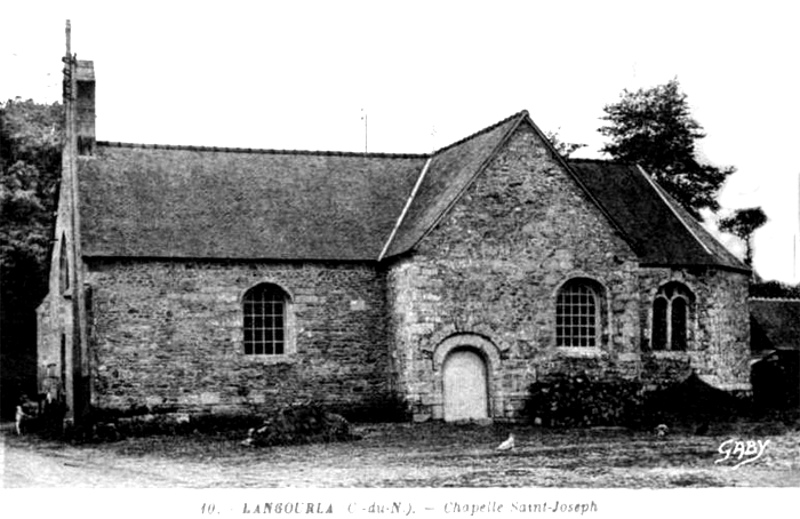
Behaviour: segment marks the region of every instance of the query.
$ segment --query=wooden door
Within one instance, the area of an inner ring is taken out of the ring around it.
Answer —
[[[456,350],[448,355],[445,360],[443,369],[444,397],[444,421],[451,421],[475,419],[484,419],[488,417],[488,396],[486,364],[481,356],[470,350]]]

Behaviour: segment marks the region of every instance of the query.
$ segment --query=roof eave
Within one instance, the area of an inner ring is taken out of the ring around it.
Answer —
[[[341,258],[305,256],[292,257],[282,256],[262,257],[240,256],[213,256],[191,255],[143,255],[100,253],[84,253],[82,257],[86,261],[139,261],[143,262],[162,261],[188,262],[192,261],[203,262],[245,262],[249,263],[260,262],[300,263],[304,262],[325,263],[363,263],[377,264],[375,257],[351,258]]]
[[[682,263],[678,262],[674,263],[660,262],[640,262],[639,266],[643,268],[708,268],[739,273],[744,274],[748,276],[752,274],[752,269],[744,268],[720,263]]]

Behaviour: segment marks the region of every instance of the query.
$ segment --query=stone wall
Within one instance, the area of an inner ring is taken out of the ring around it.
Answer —
[[[73,405],[73,379],[79,375],[74,372],[80,368],[73,365],[75,326],[74,328],[73,288],[63,291],[60,282],[60,267],[56,252],[50,270],[50,291],[37,309],[37,368],[39,392],[53,399],[60,399],[69,403],[71,409]],[[59,245],[64,239],[63,235],[55,244]],[[58,247],[53,248],[58,252]]]
[[[146,406],[152,410],[189,412],[256,411],[260,408],[316,400],[345,410],[380,405],[391,396],[389,357],[385,331],[384,276],[370,266],[353,264],[166,261],[93,261],[89,263],[89,281],[93,288],[93,321],[90,326],[93,357],[92,404],[97,408],[127,409],[133,406]],[[276,283],[290,295],[295,354],[275,356],[244,355],[242,297],[247,289],[263,282]]]
[[[718,388],[733,391],[750,391],[749,374],[749,310],[747,301],[749,282],[747,274],[711,268],[695,267],[679,269],[659,268],[642,268],[640,275],[641,323],[642,341],[643,380],[651,386],[655,386],[683,379],[693,370],[706,382]],[[660,286],[672,281],[680,283],[688,288],[694,296],[694,312],[690,315],[689,330],[689,343],[685,352],[675,351],[651,351],[652,316],[653,300]]]
[[[38,391],[43,394],[50,393],[51,397],[57,396],[59,391],[61,366],[59,338],[63,332],[63,326],[54,302],[52,294],[48,294],[37,309],[37,383]]]
[[[639,291],[636,256],[597,208],[553,156],[530,126],[524,124],[438,225],[418,246],[415,254],[397,260],[392,266],[388,278],[398,384],[407,394],[418,419],[443,417],[442,376],[438,350],[453,337],[463,337],[464,343],[479,351],[487,362],[491,417],[498,419],[518,417],[530,383],[547,373],[575,369],[575,365],[596,368],[597,373],[636,377],[639,369]],[[555,298],[561,284],[573,277],[588,277],[604,287],[602,341],[598,348],[560,348],[555,345]]]
[[[54,241],[51,253],[48,283],[48,293],[37,309],[37,382],[39,392],[55,399],[60,399],[67,405],[68,418],[72,419],[75,409],[81,405],[76,402],[76,387],[80,388],[84,378],[80,361],[74,362],[80,356],[80,346],[76,336],[76,328],[74,318],[74,288],[76,277],[76,264],[81,267],[82,263],[75,260],[72,238],[71,204],[70,200],[71,186],[69,174],[70,148],[66,146],[63,153],[64,167],[63,167],[54,235]],[[62,250],[65,256],[62,263]]]

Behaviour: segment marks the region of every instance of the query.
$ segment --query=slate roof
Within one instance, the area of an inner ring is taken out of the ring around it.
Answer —
[[[80,181],[83,252],[85,256],[201,258],[243,259],[248,258],[331,260],[375,260],[388,237],[426,159],[423,155],[398,155],[288,152],[129,145],[98,143],[95,158],[81,161]]]
[[[473,135],[435,152],[431,158],[431,163],[410,204],[408,210],[398,228],[397,234],[389,245],[387,256],[398,254],[410,249],[426,234],[466,188],[492,157],[497,149],[504,140],[527,116],[527,112],[520,112]]]
[[[372,260],[401,253],[412,247],[451,204],[492,155],[507,134],[528,114],[523,111],[430,155],[377,154],[260,150],[167,146],[98,142],[95,157],[81,162],[80,177],[83,252],[86,257],[145,257],[241,259]],[[429,170],[412,198],[413,188],[430,158]]]
[[[751,298],[749,302],[751,318],[752,350],[761,351],[775,349],[787,349],[800,350],[800,299],[785,299]]]
[[[523,120],[539,131],[524,110],[432,154],[376,154],[266,150],[145,145],[98,142],[94,158],[79,160],[82,249],[86,257],[117,257],[375,261],[409,251],[435,226]],[[748,270],[635,166],[599,161],[571,161],[563,165],[647,265],[712,265]]]
[[[570,160],[569,165],[628,238],[643,264],[653,266],[716,266],[749,272],[748,267],[731,253],[721,244],[675,200],[669,195],[637,165],[599,160]]]

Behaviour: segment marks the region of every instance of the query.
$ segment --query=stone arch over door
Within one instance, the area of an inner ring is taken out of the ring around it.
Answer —
[[[500,355],[496,346],[486,338],[475,334],[459,334],[448,337],[436,347],[433,355],[434,373],[436,379],[435,390],[440,407],[434,411],[434,417],[450,421],[491,418],[496,407],[494,400],[495,389],[494,372],[500,364]]]

